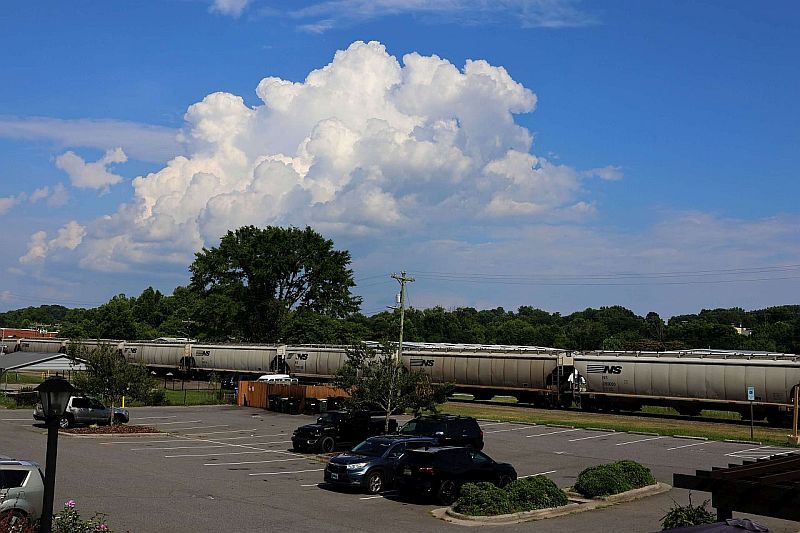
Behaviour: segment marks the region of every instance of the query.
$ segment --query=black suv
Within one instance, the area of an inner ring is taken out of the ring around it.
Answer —
[[[332,457],[327,464],[324,474],[324,482],[333,485],[347,487],[357,487],[363,489],[372,494],[379,493],[392,485],[393,481],[395,464],[407,450],[435,446],[436,440],[426,437],[409,437],[395,434],[370,437],[356,446],[350,451]]]
[[[395,482],[402,497],[421,495],[432,496],[441,504],[450,505],[459,497],[462,484],[468,483],[490,482],[500,487],[504,486],[517,478],[516,470],[508,463],[498,463],[482,452],[468,447],[436,447],[426,449],[408,450],[397,463],[395,473]]]
[[[437,439],[438,444],[442,446],[469,446],[479,451],[484,448],[483,433],[475,418],[471,417],[450,415],[425,415],[416,417],[405,424],[399,432],[403,435],[427,436]]]

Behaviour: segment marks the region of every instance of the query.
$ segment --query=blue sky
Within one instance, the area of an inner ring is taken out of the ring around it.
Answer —
[[[5,230],[0,235],[0,310],[47,303],[92,307],[121,292],[137,296],[149,284],[166,292],[187,281],[193,252],[241,224],[311,225],[351,253],[365,313],[374,313],[391,304],[397,285],[388,274],[404,269],[418,279],[409,289],[414,306],[536,307],[566,313],[592,306],[621,304],[643,314],[652,310],[667,316],[717,306],[755,308],[798,302],[800,255],[797,166],[800,141],[800,8],[795,2],[677,2],[530,0],[347,0],[315,1],[177,0],[133,2],[7,2],[0,18],[0,215]]]

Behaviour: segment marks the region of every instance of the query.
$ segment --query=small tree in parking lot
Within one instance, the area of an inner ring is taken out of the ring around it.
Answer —
[[[115,406],[119,404],[123,396],[128,396],[136,400],[147,401],[156,384],[144,365],[130,363],[109,344],[100,344],[96,349],[91,349],[78,342],[71,342],[67,355],[72,359],[75,364],[83,364],[86,368],[86,372],[76,372],[73,384],[76,388],[84,393],[97,396],[111,407],[111,421],[113,425],[113,411]]]
[[[350,408],[367,410],[378,408],[386,413],[385,417],[384,430],[389,432],[389,422],[391,414],[402,412],[407,408],[411,408],[417,413],[424,410],[437,412],[437,405],[444,402],[453,389],[452,385],[432,383],[430,376],[421,371],[409,371],[395,357],[395,347],[390,343],[385,343],[376,349],[365,344],[357,344],[348,349],[346,362],[337,372],[334,386],[345,390],[350,396],[346,402]]]

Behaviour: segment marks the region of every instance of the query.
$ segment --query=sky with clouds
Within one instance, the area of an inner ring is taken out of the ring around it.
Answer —
[[[168,293],[186,282],[193,254],[242,224],[311,226],[350,253],[364,313],[373,314],[393,304],[398,285],[389,274],[403,270],[415,279],[407,296],[412,307],[535,307],[563,313],[607,305],[623,305],[642,315],[652,310],[666,316],[716,307],[756,308],[800,302],[800,210],[797,205],[800,134],[800,8],[795,2],[669,2],[550,0],[187,0],[117,3],[9,1],[0,16],[0,231],[0,310],[45,304],[92,308],[119,293],[137,295],[149,285]]]

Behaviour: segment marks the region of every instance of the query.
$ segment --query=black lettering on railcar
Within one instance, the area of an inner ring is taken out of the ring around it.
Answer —
[[[587,367],[587,373],[591,374],[595,373],[604,374],[621,374],[622,370],[622,366],[620,365],[588,364]]]
[[[211,350],[196,350],[194,355],[197,356],[202,357],[206,357],[211,355]]]
[[[410,359],[410,367],[434,367],[434,359]]]

